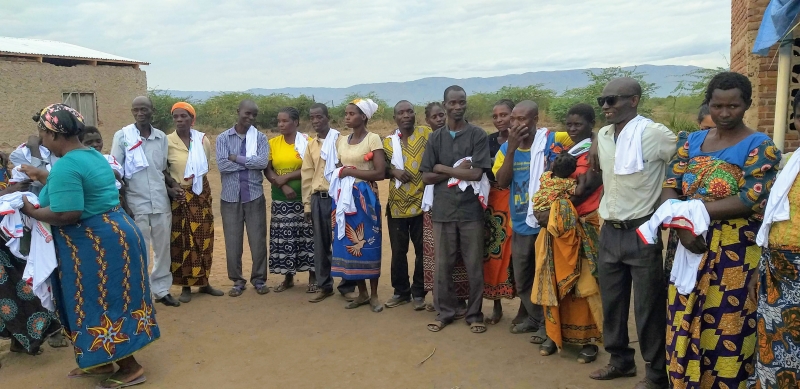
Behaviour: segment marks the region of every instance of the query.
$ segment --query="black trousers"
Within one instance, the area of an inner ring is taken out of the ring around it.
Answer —
[[[314,250],[315,272],[319,289],[327,292],[333,290],[333,279],[331,275],[332,251],[332,202],[326,193],[314,192],[310,199],[314,246]],[[339,284],[337,289],[342,295],[356,291],[356,281],[349,281],[342,279]]]
[[[654,245],[647,245],[639,238],[635,229],[621,230],[607,224],[601,229],[598,272],[604,316],[603,333],[605,349],[611,355],[610,364],[620,369],[629,369],[634,366],[634,358],[635,350],[629,346],[628,323],[631,295],[632,290],[634,294],[634,311],[640,350],[643,358],[647,362],[646,377],[657,384],[667,385],[667,380],[665,347],[667,302],[661,239]]]
[[[391,262],[391,282],[395,295],[405,298],[411,296],[416,297],[425,297],[423,265],[423,215],[407,218],[393,218],[387,211],[387,223],[392,253]],[[413,283],[409,284],[409,268],[407,254],[409,250],[409,241],[413,244],[415,253]]]

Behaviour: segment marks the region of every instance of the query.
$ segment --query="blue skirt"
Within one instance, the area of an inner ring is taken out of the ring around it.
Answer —
[[[336,201],[332,200],[333,216],[332,277],[340,277],[346,280],[357,280],[376,279],[380,277],[382,240],[381,236],[381,206],[376,194],[368,183],[363,181],[355,184],[352,188],[357,210],[355,214],[345,216],[346,226],[346,234],[342,239],[338,239],[335,214],[336,208]]]
[[[142,234],[131,218],[117,207],[107,213],[90,217],[76,224],[53,228],[54,243],[58,260],[58,271],[51,277],[57,311],[68,336],[74,347],[75,357],[79,367],[85,369],[117,361],[131,355],[160,337],[160,332],[155,320],[155,312],[151,298],[147,268],[146,246]]]

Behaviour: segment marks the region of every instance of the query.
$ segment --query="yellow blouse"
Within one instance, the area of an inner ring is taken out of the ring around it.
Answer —
[[[167,136],[168,150],[167,154],[168,164],[168,170],[171,177],[183,186],[191,186],[193,181],[184,179],[184,175],[189,154],[189,150],[175,131]],[[208,136],[203,137],[203,145],[207,160],[210,160],[211,156],[210,152],[211,148],[210,142]]]
[[[796,179],[788,194],[790,213],[790,220],[776,222],[771,226],[769,236],[769,245],[771,248],[788,250],[800,250],[800,220],[797,216],[800,209],[800,179]]]
[[[282,134],[269,140],[270,152],[269,158],[272,163],[272,167],[276,174],[281,175],[288,174],[301,169],[303,160],[302,159],[295,149],[295,144],[288,144]],[[296,137],[304,136],[297,132]]]
[[[374,170],[374,158],[367,161],[364,160],[365,155],[374,150],[383,150],[383,144],[379,135],[374,133],[368,132],[365,138],[359,144],[353,145],[348,144],[349,134],[341,134],[337,140],[337,152],[340,162],[344,166],[353,166],[360,170]],[[355,182],[362,181],[357,178]]]

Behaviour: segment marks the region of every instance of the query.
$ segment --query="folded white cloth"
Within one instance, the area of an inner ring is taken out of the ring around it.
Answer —
[[[340,134],[337,130],[331,128],[328,133],[321,146],[320,155],[325,162],[324,176],[329,183],[331,182],[331,177],[339,161],[338,159],[336,147],[336,142]]]
[[[251,126],[246,133],[245,138],[246,145],[245,150],[245,157],[248,158],[255,156],[257,152],[258,130],[253,126]]]
[[[334,171],[330,182],[329,195],[335,200],[336,204],[335,215],[337,239],[342,239],[345,235],[345,218],[346,214],[352,214],[357,211],[353,195],[353,187],[355,183],[355,178],[351,176],[340,178],[341,171],[346,167],[340,167]]]
[[[49,163],[50,159],[50,150],[40,144],[39,149],[43,161],[48,162],[45,166],[48,171],[52,170],[51,169],[51,164]],[[33,165],[32,157],[33,158],[30,150],[27,146],[27,144],[23,144],[17,147],[22,150],[26,159]]]
[[[421,208],[425,212],[430,211],[433,204],[434,194],[434,185],[426,185],[424,189]]]
[[[367,98],[368,99],[359,99],[352,101],[367,117],[367,119],[371,119],[374,114],[379,108],[378,104],[371,99]]]
[[[28,201],[35,206],[39,207],[39,201],[37,196],[30,192],[16,192],[0,196],[0,215],[4,216],[0,222],[0,232],[8,238],[6,245],[14,255],[25,260],[26,256],[20,253],[20,240],[23,236],[26,217],[19,211],[24,206],[23,197],[27,197]]]
[[[571,156],[577,157],[589,151],[590,147],[591,149],[592,139],[587,137],[586,139],[582,140],[576,144],[568,151]]]
[[[471,186],[474,192],[478,197],[484,210],[488,205],[488,197],[490,188],[490,184],[487,175],[483,173],[480,181],[465,181],[451,177],[448,181],[448,187],[458,186],[463,191],[464,191]],[[465,161],[472,161],[472,157],[466,157],[459,160],[454,164],[454,168],[458,166]]]
[[[296,134],[294,146],[295,151],[299,154],[300,158],[303,159],[308,145],[308,135],[299,132]]]
[[[114,156],[109,154],[104,155],[104,156],[108,162],[113,171],[120,174],[120,176],[124,177],[124,168],[118,162]],[[116,180],[115,185],[118,190],[122,188],[122,185],[119,180]]]
[[[391,163],[395,169],[404,170],[404,162],[403,153],[400,129],[395,129],[397,130],[388,136],[391,143],[393,152],[392,154]],[[403,183],[399,180],[395,179],[395,187],[399,189],[402,184]]]
[[[15,166],[11,171],[11,178],[9,179],[9,183],[12,184],[25,181],[30,179],[30,177],[26,174],[21,171],[21,166]]]
[[[706,237],[710,222],[710,217],[702,201],[698,200],[681,201],[674,199],[664,203],[658,208],[649,221],[638,228],[637,232],[642,241],[648,244],[654,244],[660,231],[658,227],[662,225],[668,228],[689,230],[696,236]],[[676,252],[670,278],[676,287],[679,294],[685,295],[691,293],[696,285],[698,268],[704,254],[696,254],[689,251],[679,242]]]
[[[208,173],[209,169],[208,162],[203,142],[205,134],[191,128],[190,132],[191,138],[189,151],[183,179],[192,179],[192,191],[199,196],[203,190],[203,177]]]
[[[143,140],[138,129],[134,124],[130,124],[122,129],[123,133],[123,143],[125,147],[124,175],[126,179],[130,179],[134,174],[145,169],[149,166],[143,147]]]
[[[534,214],[532,197],[540,189],[540,176],[544,173],[546,160],[545,154],[549,132],[548,128],[541,128],[536,131],[531,149],[530,175],[528,193],[528,207],[526,217],[526,224],[533,228],[539,228],[539,224]]]
[[[761,247],[768,247],[769,241],[769,234],[772,224],[779,221],[785,221],[790,219],[790,204],[788,195],[800,171],[800,153],[795,152],[790,158],[783,169],[779,173],[772,187],[765,210],[762,224],[757,235],[756,242]]]
[[[616,142],[616,146],[614,168],[614,173],[620,175],[627,175],[639,172],[644,169],[644,162],[642,148],[642,135],[646,126],[654,121],[639,115],[626,124],[620,133]]]
[[[30,252],[27,258],[26,266],[23,272],[23,279],[31,286],[34,293],[40,300],[43,307],[52,312],[55,310],[51,285],[50,278],[57,266],[57,261],[50,224],[29,219],[31,231],[31,243]]]

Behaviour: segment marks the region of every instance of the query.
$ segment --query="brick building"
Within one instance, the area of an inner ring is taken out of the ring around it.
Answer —
[[[109,141],[115,131],[132,122],[130,104],[133,98],[147,93],[146,73],[139,68],[147,63],[60,42],[42,40],[0,37],[0,149],[7,151],[25,141],[29,135],[34,134],[36,128],[31,118],[35,111],[53,103],[63,102],[80,111],[85,116],[86,124],[97,126]]]
[[[751,127],[772,135],[775,115],[778,61],[777,54],[778,48],[777,44],[772,48],[768,56],[763,57],[751,54],[762,18],[770,0],[732,0],[731,25],[731,70],[748,76],[753,85],[753,107],[746,113],[745,122]],[[795,96],[800,88],[800,42],[799,35],[795,32],[794,38],[792,64],[792,72],[789,88],[791,92],[791,96]],[[789,129],[786,133],[785,150],[792,151],[800,147],[800,140],[792,122],[793,116],[789,117]],[[792,115],[791,108],[788,113]],[[793,102],[790,98],[789,105]]]

